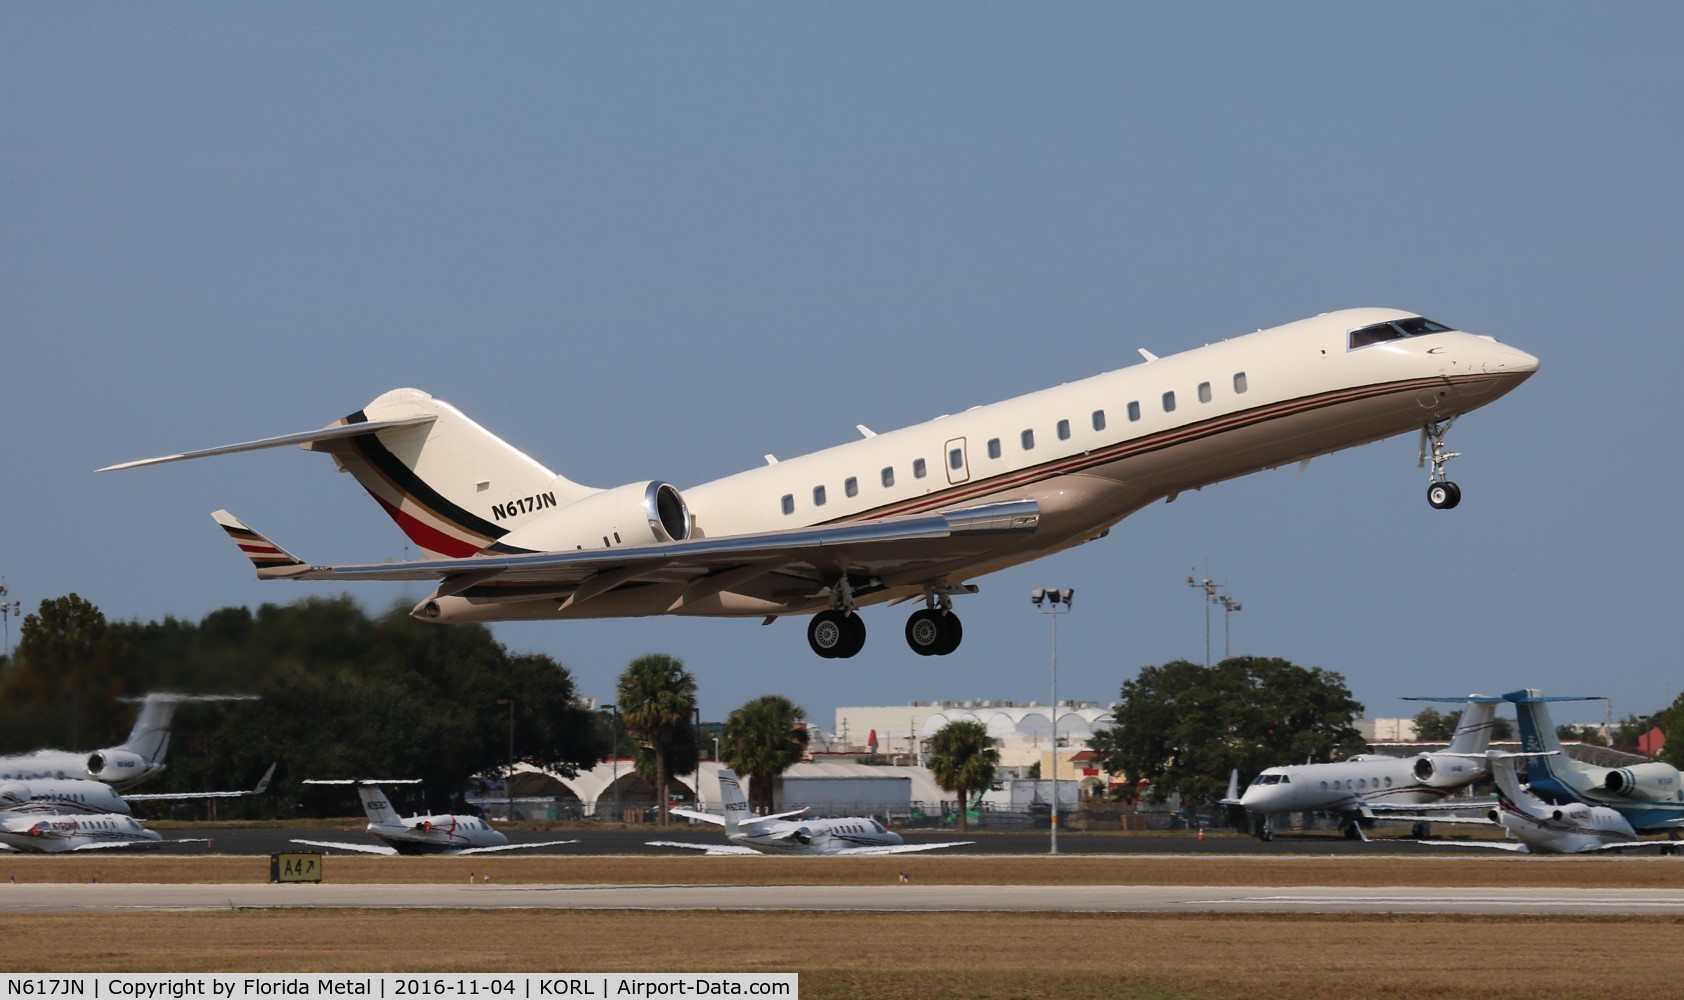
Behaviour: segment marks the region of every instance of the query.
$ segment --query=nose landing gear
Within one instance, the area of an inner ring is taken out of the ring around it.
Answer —
[[[1431,470],[1428,497],[1429,505],[1436,509],[1447,510],[1457,506],[1461,498],[1460,487],[1446,478],[1445,467],[1449,460],[1460,456],[1460,452],[1446,451],[1445,446],[1445,436],[1457,417],[1453,416],[1446,420],[1426,423],[1422,427],[1418,460],[1418,468],[1427,465],[1430,450]]]

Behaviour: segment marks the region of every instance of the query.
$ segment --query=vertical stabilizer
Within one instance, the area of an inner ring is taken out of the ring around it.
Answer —
[[[185,699],[175,694],[151,693],[144,696],[141,709],[126,741],[121,748],[142,757],[150,764],[161,764],[167,752],[173,718],[177,706]]]
[[[347,427],[362,423],[394,423],[432,416],[409,425],[393,426],[373,433],[304,444],[305,449],[326,451],[367,490],[416,545],[432,555],[454,558],[470,557],[551,508],[563,506],[598,492],[558,475],[471,420],[453,406],[416,388],[389,391],[340,422]]]
[[[400,823],[400,818],[383,791],[377,784],[361,783],[356,787],[371,825],[394,825]]]
[[[1554,776],[1553,762],[1566,759],[1544,697],[1535,688],[1507,693],[1504,698],[1515,705],[1517,724],[1524,752],[1531,754],[1553,754],[1558,756],[1540,756],[1529,760],[1527,767],[1529,777]]]
[[[718,773],[718,777],[723,803],[724,829],[728,839],[732,838],[739,832],[739,828],[749,823],[752,818],[752,813],[736,774],[728,768],[721,768]]]
[[[1495,725],[1495,702],[1490,699],[1476,698],[1469,701],[1461,716],[1458,727],[1447,749],[1451,753],[1483,755],[1488,749]]]

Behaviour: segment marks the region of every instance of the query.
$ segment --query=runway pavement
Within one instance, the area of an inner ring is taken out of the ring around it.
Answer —
[[[1603,915],[1684,916],[1684,890],[1621,889],[1388,887],[1383,889],[1350,887],[1162,886],[1002,886],[897,884],[870,886],[615,885],[611,886],[510,884],[300,885],[241,884],[179,885],[122,883],[84,884],[0,884],[0,912],[151,910],[241,910],[279,908],[383,908],[920,912],[945,911],[1135,913],[1337,913]]]

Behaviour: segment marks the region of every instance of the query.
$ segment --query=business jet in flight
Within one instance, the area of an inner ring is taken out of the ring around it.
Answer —
[[[1635,849],[1659,848],[1665,853],[1674,853],[1679,845],[1667,840],[1639,840],[1631,824],[1614,808],[1576,803],[1554,806],[1521,787],[1515,764],[1517,759],[1530,758],[1529,767],[1534,767],[1544,758],[1556,756],[1558,751],[1539,753],[1508,753],[1488,750],[1485,755],[1497,789],[1498,804],[1488,812],[1489,821],[1501,825],[1513,839],[1502,841],[1418,841],[1429,845],[1488,848],[1523,853],[1552,853],[1557,854],[1619,852]]]
[[[383,784],[417,784],[417,779],[379,781],[363,780],[324,780],[306,779],[303,784],[334,785],[356,785],[368,819],[367,831],[381,841],[380,845],[295,839],[293,843],[364,853],[387,855],[409,855],[432,854],[465,855],[574,844],[578,840],[565,840],[534,843],[510,844],[506,836],[478,817],[446,814],[401,818],[379,786]]]
[[[103,471],[287,445],[326,453],[364,487],[430,559],[405,563],[331,566],[305,563],[223,510],[213,517],[267,580],[436,580],[438,588],[412,612],[426,621],[453,622],[679,615],[758,617],[809,615],[808,642],[821,657],[849,657],[862,649],[866,631],[859,607],[921,601],[904,626],[907,644],[920,655],[952,653],[963,635],[951,598],[976,591],[972,579],[1104,536],[1121,518],[1153,502],[1235,477],[1409,432],[1421,433],[1420,465],[1430,465],[1428,500],[1437,509],[1456,507],[1462,491],[1446,477],[1446,434],[1457,417],[1502,397],[1538,370],[1537,358],[1494,340],[1395,309],[1361,308],[1328,313],[1161,358],[1141,349],[1144,363],[879,435],[860,425],[861,439],[687,488],[654,479],[598,490],[567,480],[490,433],[447,403],[417,389],[394,389],[327,428],[109,466]]]
[[[673,815],[724,826],[727,844],[702,844],[674,841],[652,841],[649,846],[684,848],[716,855],[732,854],[881,855],[919,852],[966,845],[974,841],[909,844],[872,817],[854,817],[823,819],[794,819],[805,811],[798,810],[755,819],[734,771],[723,767],[717,772],[724,805],[723,815],[678,808],[668,810]]]
[[[1455,822],[1457,813],[1480,808],[1482,804],[1448,802],[1450,796],[1487,775],[1484,756],[1495,724],[1494,699],[1472,696],[1447,751],[1423,753],[1406,758],[1380,754],[1360,754],[1339,762],[1271,767],[1259,773],[1242,795],[1237,795],[1237,771],[1223,805],[1243,807],[1252,818],[1253,833],[1261,840],[1271,840],[1277,817],[1294,812],[1321,812],[1341,817],[1348,836],[1361,837],[1361,823],[1378,819],[1422,825],[1428,822]]]
[[[0,781],[31,781],[39,779],[85,779],[104,783],[119,791],[131,788],[163,772],[174,713],[179,705],[187,703],[256,700],[256,696],[212,695],[190,695],[160,692],[148,694],[141,699],[142,707],[127,739],[123,744],[89,752],[46,749],[18,755],[0,756]]]

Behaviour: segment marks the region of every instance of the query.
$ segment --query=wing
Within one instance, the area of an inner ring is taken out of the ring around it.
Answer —
[[[843,573],[862,578],[855,595],[925,582],[1019,542],[1034,533],[1039,523],[1039,504],[1025,499],[945,512],[659,544],[544,553],[485,553],[468,558],[336,566],[307,564],[223,510],[212,515],[256,567],[258,578],[348,581],[439,580],[438,596],[495,597],[555,596],[569,608],[624,585],[649,582],[685,585],[667,612],[729,591],[754,593],[776,602],[809,605],[818,589]]]
[[[680,817],[719,825],[723,825],[724,821],[723,816],[719,815],[676,807],[669,807],[669,814]]]
[[[78,852],[138,846],[157,846],[162,842],[148,838],[138,838],[127,840],[104,841],[79,845],[70,849],[71,852]]]
[[[760,855],[761,853],[750,848],[737,845],[709,844],[701,844],[685,842],[656,841],[646,842],[646,846],[679,848],[704,852],[709,855],[723,856],[728,855]]]
[[[1519,853],[1531,853],[1525,844],[1515,841],[1501,841],[1495,840],[1475,841],[1428,840],[1414,839],[1402,841],[1430,846],[1439,846],[1493,849]]]
[[[843,849],[832,853],[840,855],[888,855],[921,852],[968,845],[976,842],[949,842],[929,844],[905,844]]]
[[[557,841],[500,845],[468,848],[450,853],[458,855],[469,855],[516,850],[531,849],[554,846],[559,846],[578,843],[578,839]]]
[[[271,764],[255,788],[250,790],[206,792],[128,794],[122,797],[128,801],[153,801],[243,797],[264,794],[278,764]]]
[[[392,856],[398,853],[393,847],[382,845],[360,844],[338,842],[323,842],[310,840],[294,839],[292,843],[354,852]]]

